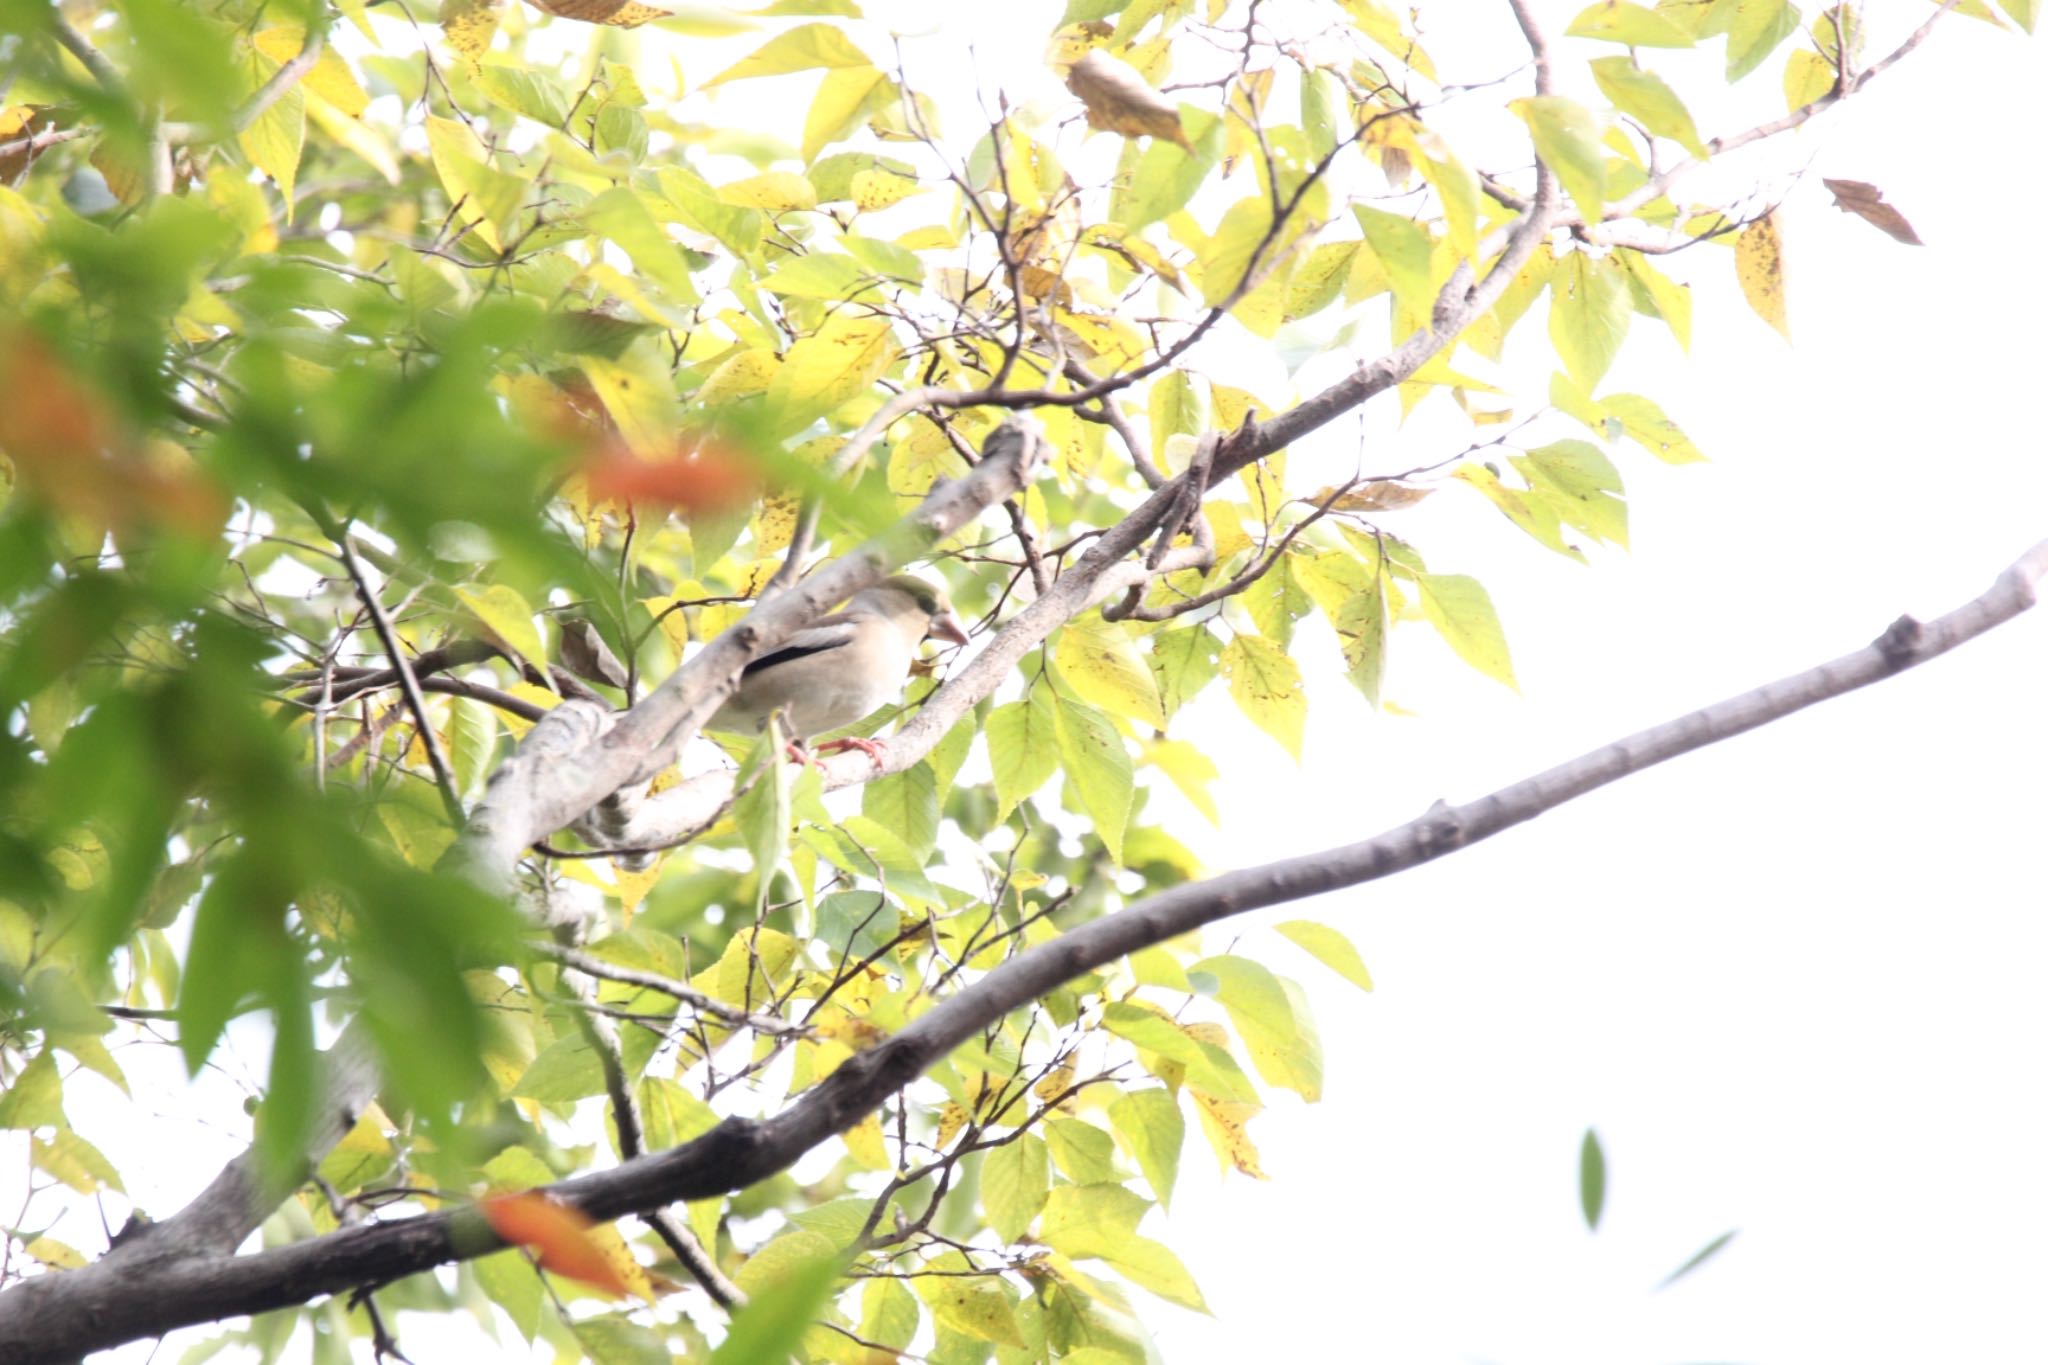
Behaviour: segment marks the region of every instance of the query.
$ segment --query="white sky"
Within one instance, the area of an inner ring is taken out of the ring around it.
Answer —
[[[2048,1011],[2035,978],[2048,949],[2042,869],[2048,620],[2026,619],[1904,678],[1625,782],[1442,863],[1309,908],[1360,944],[1379,989],[1361,996],[1271,934],[1247,926],[1245,950],[1309,984],[1329,1062],[1325,1102],[1309,1108],[1282,1094],[1252,1128],[1271,1182],[1221,1177],[1192,1134],[1173,1211],[1146,1224],[1187,1260],[1217,1316],[1146,1304],[1167,1359],[1571,1362],[2036,1359],[2048,1354],[2040,1286],[2048,1276],[2048,1116],[2036,1096]],[[1182,822],[1219,870],[1337,844],[1412,818],[1438,797],[1464,801],[1614,737],[1858,646],[1903,610],[1931,616],[1971,596],[2048,528],[2048,477],[2033,411],[2048,281],[2039,251],[2008,243],[2048,220],[2039,164],[2048,82],[2040,45],[1950,17],[1924,49],[1820,126],[1728,172],[1740,178],[1812,166],[1785,206],[1794,337],[1789,348],[1739,301],[1727,252],[1706,246],[1664,262],[1699,285],[1692,357],[1644,318],[1604,389],[1649,393],[1713,459],[1676,470],[1624,449],[1634,548],[1584,568],[1547,553],[1456,487],[1387,523],[1422,546],[1434,569],[1479,575],[1506,621],[1523,691],[1518,697],[1459,666],[1418,626],[1396,631],[1389,694],[1419,716],[1371,715],[1311,642],[1309,760],[1299,769],[1215,696],[1176,729],[1211,744],[1225,770],[1220,832]],[[1036,63],[1059,4],[941,7],[902,1],[900,27],[964,17],[983,81],[1041,98],[1060,94]],[[1435,6],[1476,28],[1426,32],[1447,79],[1485,79],[1519,64],[1503,5]],[[1369,468],[1400,469],[1455,452],[1465,441],[1438,398],[1397,430],[1389,399],[1365,419]],[[1827,206],[1819,175],[1876,181],[1930,245],[1906,249]],[[1606,1219],[1589,1235],[1576,1211],[1577,1144],[1598,1126],[1611,1164]],[[1347,421],[1294,450],[1295,492],[1350,469],[1359,429]],[[966,69],[944,33],[908,49],[936,97]],[[1714,77],[1720,44],[1700,57],[1648,56],[1689,97]],[[1651,1288],[1712,1236],[1742,1229],[1716,1261],[1662,1294]],[[1925,12],[1911,0],[1878,2],[1879,38]],[[1541,308],[1521,324],[1521,360],[1541,364]],[[1251,368],[1262,358],[1226,341],[1200,364]],[[400,1338],[423,1360],[439,1335],[409,1315]],[[1774,65],[1742,88],[1778,111]],[[685,45],[692,84],[726,64]],[[1611,49],[1559,40],[1564,68]],[[1558,33],[1579,4],[1547,0],[1538,7]],[[1697,100],[1704,135],[1741,124]],[[1305,390],[1351,363],[1341,355],[1302,375]]]

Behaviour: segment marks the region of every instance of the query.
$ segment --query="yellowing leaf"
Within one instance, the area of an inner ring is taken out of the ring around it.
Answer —
[[[1528,123],[1538,156],[1549,166],[1587,223],[1600,221],[1605,193],[1605,159],[1601,149],[1599,122],[1588,109],[1563,96],[1540,96],[1514,100],[1509,107]]]
[[[801,143],[801,155],[806,163],[813,161],[825,146],[848,135],[858,127],[878,91],[885,93],[889,90],[882,73],[872,66],[851,66],[829,70],[821,83],[806,116]]]
[[[533,623],[533,610],[517,590],[505,584],[494,584],[477,591],[461,588],[455,590],[456,595],[467,609],[501,642],[545,675],[547,667],[546,652],[539,632]]]
[[[1614,56],[1595,59],[1590,65],[1600,89],[1619,110],[1632,116],[1654,135],[1674,140],[1695,156],[1704,159],[1710,154],[1700,139],[1690,113],[1674,91],[1657,74],[1638,68],[1630,57]]]
[[[1692,298],[1689,286],[1675,282],[1658,270],[1640,253],[1619,248],[1612,253],[1620,261],[1631,277],[1651,299],[1660,317],[1666,322],[1682,350],[1689,350],[1692,313]]]
[[[578,365],[616,424],[629,449],[642,460],[668,460],[675,456],[681,419],[680,404],[667,368],[652,342],[642,338],[614,359],[593,355],[578,356]]]
[[[748,56],[704,83],[703,88],[712,88],[731,81],[820,68],[873,67],[871,60],[836,27],[821,22],[799,26],[777,36]]]
[[[1624,0],[1601,0],[1580,12],[1565,30],[1567,36],[1589,38],[1619,43],[1634,47],[1688,48],[1695,44],[1692,35],[1656,10]]]
[[[1109,622],[1092,612],[1062,627],[1055,647],[1054,662],[1069,687],[1084,700],[1109,711],[1162,729],[1166,723],[1157,684],[1128,631],[1120,624]]]
[[[1061,698],[1053,711],[1061,764],[1070,787],[1089,816],[1112,861],[1121,864],[1123,836],[1134,790],[1131,762],[1123,740],[1106,716],[1094,707]]]
[[[1814,103],[1832,93],[1838,83],[1838,75],[1833,65],[1822,55],[1804,48],[1793,51],[1788,59],[1783,78],[1783,88],[1788,110],[1796,111]]]
[[[1131,137],[1146,136],[1165,139],[1187,149],[1191,145],[1180,123],[1178,105],[1155,89],[1132,67],[1102,49],[1093,49],[1076,61],[1066,75],[1066,87],[1083,102],[1090,127]]]
[[[1307,706],[1298,665],[1279,646],[1261,636],[1240,635],[1224,647],[1219,666],[1240,709],[1257,725],[1280,742],[1297,760],[1301,759]]]
[[[780,409],[778,427],[785,432],[795,432],[865,392],[895,359],[900,350],[888,319],[862,316],[847,310],[832,314],[817,332],[794,343],[766,390],[770,406]]]
[[[1589,393],[1596,388],[1617,354],[1631,322],[1633,308],[1624,268],[1611,254],[1597,258],[1579,250],[1558,261],[1551,277],[1550,339],[1574,380]]]
[[[1789,341],[1783,249],[1775,210],[1747,226],[1738,237],[1735,255],[1736,272],[1744,297],[1754,311]]]
[[[1340,931],[1323,924],[1306,920],[1297,920],[1274,925],[1278,932],[1297,944],[1323,964],[1368,993],[1374,989],[1370,974],[1355,947]]]
[[[1463,575],[1416,574],[1414,578],[1425,616],[1459,657],[1482,673],[1512,687],[1516,686],[1505,637],[1489,595],[1477,580]]]
[[[466,123],[432,116],[426,120],[431,158],[449,200],[456,205],[456,220],[474,229],[481,240],[494,250],[502,250],[504,233],[518,209],[528,186],[526,181],[488,165],[482,145]]]

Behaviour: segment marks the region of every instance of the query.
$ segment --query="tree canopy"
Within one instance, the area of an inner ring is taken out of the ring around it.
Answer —
[[[0,700],[0,1118],[36,1175],[8,1239],[0,1355],[42,1360],[253,1313],[209,1343],[394,1351],[397,1311],[470,1312],[482,1333],[600,1360],[1146,1361],[1146,1296],[1201,1310],[1202,1291],[1146,1214],[1169,1205],[1193,1129],[1223,1168],[1261,1177],[1255,1120],[1269,1093],[1321,1094],[1315,991],[1372,987],[1362,955],[1338,927],[1298,918],[1246,946],[1202,938],[1204,924],[1432,859],[1626,772],[1914,664],[2029,604],[2032,560],[1973,610],[1892,635],[1833,670],[1354,846],[1213,876],[1196,850],[1225,768],[1182,710],[1212,687],[1253,733],[1300,756],[1310,659],[1335,661],[1352,688],[1315,694],[1371,723],[1390,655],[1431,633],[1480,675],[1514,686],[1508,634],[1483,584],[1403,529],[1402,512],[1439,493],[1551,555],[1628,544],[1625,480],[1704,458],[1660,402],[1606,383],[1620,349],[1655,328],[1689,344],[1693,286],[1737,290],[1770,327],[1789,329],[1775,185],[1698,172],[1823,115],[1966,18],[2031,31],[2034,0],[1951,0],[1882,33],[1858,6],[1727,0],[1494,7],[1075,0],[1047,19],[1029,90],[938,100],[901,41],[847,0],[785,0],[749,14],[608,0],[180,4],[4,2],[0,251]],[[852,728],[886,747],[790,762],[781,736],[699,738],[744,665],[856,592],[907,566],[950,592],[974,640],[921,666],[900,702]],[[92,1204],[129,1214],[123,1175],[67,1113],[81,1087],[127,1088],[126,1037],[166,1044],[196,1073],[233,1033],[268,1048],[239,1157],[184,1208],[140,1210],[101,1253]],[[1454,418],[1464,444],[1418,454],[1342,444],[1342,419],[1372,401]],[[1708,47],[1756,120],[1713,132],[1657,69],[1667,54]],[[1437,68],[1431,23],[1495,25],[1517,51],[1497,70]],[[1842,209],[1907,244],[1914,229],[1874,184],[1827,179]],[[1510,380],[1509,346],[1545,358],[1541,393]]]

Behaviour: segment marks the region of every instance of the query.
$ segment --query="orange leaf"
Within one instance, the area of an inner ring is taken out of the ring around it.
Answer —
[[[643,459],[631,452],[619,438],[592,443],[582,453],[582,470],[591,500],[663,504],[691,512],[719,512],[750,504],[761,495],[762,484],[754,463],[744,450],[707,434],[685,432],[679,437],[673,454],[663,459]]]
[[[502,1240],[532,1250],[543,1269],[586,1283],[614,1296],[627,1297],[634,1291],[592,1235],[593,1221],[576,1210],[535,1191],[490,1196],[480,1203],[479,1212]]]

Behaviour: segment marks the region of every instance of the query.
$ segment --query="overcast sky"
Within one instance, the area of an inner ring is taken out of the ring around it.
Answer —
[[[1599,1365],[1603,1362],[2036,1359],[2048,1354],[2040,1286],[2048,1280],[2048,1120],[2038,1099],[2048,1012],[2042,990],[2046,619],[2026,619],[1906,677],[1625,782],[1442,863],[1311,907],[1358,942],[1379,986],[1366,998],[1252,925],[1243,950],[1310,984],[1329,1064],[1324,1103],[1310,1108],[1283,1094],[1252,1127],[1270,1182],[1222,1177],[1192,1140],[1173,1209],[1145,1226],[1183,1254],[1217,1317],[1147,1304],[1170,1361],[1317,1359]],[[1304,632],[1312,702],[1307,762],[1298,768],[1215,696],[1187,719],[1223,763],[1221,831],[1181,821],[1218,870],[1349,841],[1413,817],[1435,799],[1467,800],[1617,736],[1861,645],[1902,611],[1933,615],[1975,594],[2048,528],[2048,481],[2037,420],[2047,279],[2034,239],[2048,212],[2040,165],[2048,82],[2041,46],[1952,16],[1921,51],[1829,120],[1724,173],[1785,189],[1793,346],[1746,311],[1725,250],[1704,246],[1666,262],[1698,287],[1692,355],[1645,318],[1606,387],[1656,398],[1713,460],[1677,470],[1624,450],[1633,548],[1582,567],[1548,554],[1458,487],[1387,521],[1444,572],[1471,572],[1488,584],[1511,636],[1519,696],[1462,668],[1418,626],[1396,631],[1387,693],[1415,716],[1372,715]],[[1037,60],[1059,4],[961,7],[984,83],[1057,98]],[[1389,471],[1452,454],[1466,439],[1440,397],[1397,428],[1390,399],[1364,419],[1364,448]],[[1502,5],[1434,6],[1486,29],[1428,32],[1447,80],[1488,78],[1519,64]],[[1876,181],[1929,244],[1907,249],[1828,207],[1819,175]],[[1362,434],[1347,422],[1294,449],[1294,492],[1350,471]],[[1577,1147],[1597,1126],[1612,1165],[1606,1220],[1589,1235],[1576,1210]],[[956,32],[910,44],[936,93],[967,70]],[[1649,59],[1690,97],[1718,62],[1719,47]],[[1732,1227],[1742,1232],[1717,1259],[1668,1291],[1651,1289],[1706,1241]],[[1196,363],[1272,373],[1269,358],[1224,338]],[[1542,391],[1541,311],[1522,324],[1520,362]],[[236,1135],[192,1128],[192,1173]],[[1878,2],[1880,38],[1926,6]],[[1351,365],[1349,352],[1314,362],[1304,388]],[[402,1335],[416,1357],[437,1335],[408,1317]],[[1737,124],[1701,99],[1703,133]],[[1540,4],[1557,32],[1579,5]],[[1750,83],[1774,107],[1775,65]],[[1599,50],[1562,42],[1564,69]],[[926,23],[936,6],[895,4]]]

